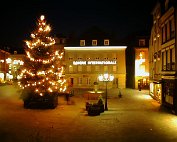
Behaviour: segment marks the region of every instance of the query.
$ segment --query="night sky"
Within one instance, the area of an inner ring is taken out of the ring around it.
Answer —
[[[42,15],[45,15],[48,24],[50,24],[52,28],[52,35],[61,33],[67,36],[68,34],[73,32],[77,34],[81,33],[85,30],[93,26],[99,27],[105,31],[112,32],[116,33],[117,37],[121,39],[134,32],[141,30],[150,30],[152,23],[152,17],[151,12],[154,7],[156,3],[156,0],[93,0],[73,0],[69,1],[69,0],[64,1],[56,0],[27,0],[12,2],[8,0],[2,5],[1,3],[0,14],[1,19],[0,23],[1,27],[0,42],[0,48],[2,49],[8,47],[10,48],[10,51],[16,50],[20,50],[24,48],[24,40],[29,39],[32,32],[36,26],[37,19]]]

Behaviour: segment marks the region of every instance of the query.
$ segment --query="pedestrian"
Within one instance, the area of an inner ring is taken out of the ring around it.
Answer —
[[[141,91],[142,85],[140,83],[139,87],[139,91]]]
[[[70,98],[68,97],[70,97],[68,92],[67,94],[66,92],[65,97],[68,105],[69,103]]]
[[[121,91],[119,89],[118,97],[121,98],[122,96]]]

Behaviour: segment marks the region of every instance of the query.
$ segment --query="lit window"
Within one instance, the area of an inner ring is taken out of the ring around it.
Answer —
[[[116,72],[117,70],[116,66],[113,66],[113,72]]]
[[[140,39],[139,42],[139,46],[145,46],[145,39]]]
[[[69,67],[69,72],[73,72],[73,66],[71,64]]]
[[[162,70],[166,70],[166,51],[164,52],[162,52]]]
[[[87,83],[88,85],[92,83],[91,82],[90,78],[87,78]]]
[[[85,40],[80,40],[80,46],[85,46]]]
[[[93,46],[97,46],[97,40],[92,40],[92,44]]]
[[[82,70],[82,66],[78,66],[78,71],[81,72]]]
[[[175,48],[173,48],[171,49],[172,57],[172,70],[175,70]]]
[[[95,66],[95,71],[100,71],[100,66]]]
[[[108,66],[104,66],[104,72],[107,72],[108,70]]]
[[[91,66],[87,66],[87,72],[91,72]]]
[[[78,84],[82,84],[82,78],[80,76],[78,79]]]
[[[145,59],[145,53],[142,51],[140,51],[139,56],[140,59]]]
[[[166,51],[167,55],[166,53],[167,57],[165,58],[167,58],[166,69],[167,70],[171,70],[171,64],[170,66],[171,60],[171,58],[170,53],[171,55],[170,50],[168,50]]]
[[[104,45],[109,45],[109,40],[107,39],[104,40]]]

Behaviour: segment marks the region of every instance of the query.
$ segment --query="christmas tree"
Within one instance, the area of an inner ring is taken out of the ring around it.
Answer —
[[[55,45],[54,47],[55,42],[54,38],[50,37],[51,28],[50,25],[46,24],[46,21],[44,16],[43,15],[38,19],[37,28],[31,34],[31,40],[26,41],[26,46],[25,48],[26,56],[24,60],[24,67],[23,67],[20,81],[20,85],[24,90],[22,94],[23,94],[24,106],[28,106],[31,100],[35,101],[35,100],[39,101],[39,99],[43,101],[49,98],[53,98],[53,96],[56,96],[58,92],[64,92],[66,89],[66,81],[63,76],[64,71],[64,67],[62,64],[62,60],[64,52],[56,49]],[[48,103],[51,104],[50,100]]]

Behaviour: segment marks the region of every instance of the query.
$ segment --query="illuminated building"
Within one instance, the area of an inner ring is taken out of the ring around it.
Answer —
[[[159,101],[162,105],[170,107],[170,108],[176,112],[177,112],[177,101],[176,88],[177,84],[176,77],[176,45],[175,34],[176,32],[175,27],[176,23],[175,22],[177,19],[175,19],[175,10],[174,3],[176,3],[172,0],[165,0],[167,1],[162,1],[157,3],[152,12],[153,20],[153,25],[151,30],[151,34],[149,50],[150,66],[150,95],[155,99]]]
[[[161,73],[162,68],[161,59],[161,32],[160,23],[161,11],[161,7],[160,3],[157,3],[155,7],[152,12],[153,18],[153,25],[151,29],[151,35],[149,45],[149,67],[150,77],[149,75],[150,81],[150,95],[159,102],[161,103],[162,99],[162,97],[161,90],[162,92]]]
[[[10,54],[10,53],[3,50],[0,50],[0,83],[3,82],[5,82],[7,80],[8,76],[8,60],[7,60]]]
[[[9,57],[9,74],[12,75],[12,79],[14,80],[19,79],[19,77],[21,70],[22,65],[23,67],[24,61],[23,63],[25,55],[23,54],[17,54],[17,53],[15,50],[13,55],[12,53]]]
[[[149,41],[149,37],[146,32],[147,31],[141,31],[143,32],[138,32],[132,35],[128,36],[129,37],[125,39],[124,44],[127,44],[126,57],[126,88],[139,89],[149,89],[149,60],[148,53]]]
[[[148,52],[148,48],[146,47],[142,48],[135,48],[135,86],[136,90],[138,88],[139,90],[144,89],[149,89],[149,63]]]
[[[66,68],[65,72],[66,78],[68,78],[70,86],[74,87],[75,88],[93,88],[94,81],[95,82],[99,82],[98,77],[101,74],[108,73],[114,75],[115,78],[112,84],[110,84],[110,87],[125,88],[126,75],[125,56],[125,52],[126,46],[88,46],[90,47],[85,46],[83,47],[65,47],[65,58]],[[100,88],[104,88],[104,83],[99,83]]]
[[[77,39],[71,41],[77,41],[73,43],[69,40],[67,45],[69,46],[64,47],[65,51],[65,63],[66,65],[65,74],[68,81],[68,84],[74,88],[93,88],[95,82],[99,83],[99,88],[101,89],[105,88],[105,84],[103,82],[99,82],[98,78],[99,75],[105,73],[112,74],[114,77],[114,81],[109,83],[108,87],[113,88],[111,87],[120,88],[125,88],[126,86],[126,62],[125,58],[126,58],[125,54],[126,46],[115,46],[114,41],[114,40],[98,29],[94,27],[93,29],[84,33]]]

